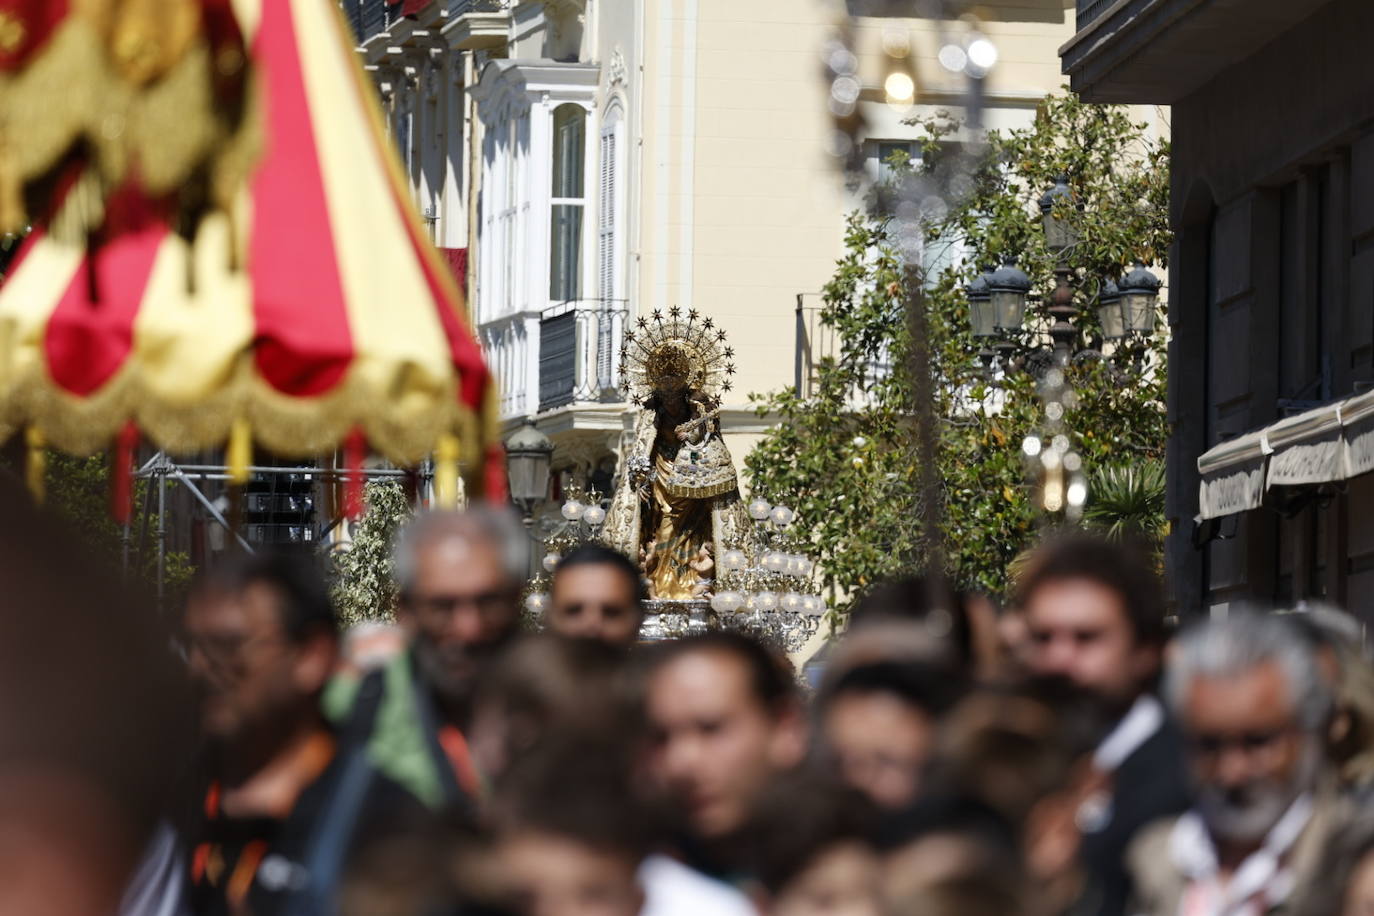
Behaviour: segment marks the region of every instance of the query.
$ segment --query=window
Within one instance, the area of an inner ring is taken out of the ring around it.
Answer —
[[[932,169],[936,182],[947,181],[949,166],[960,153],[960,145],[953,142],[942,142],[936,151],[934,160],[926,158],[931,153],[914,140],[878,140],[869,142],[873,157],[871,173],[879,183],[886,183],[894,177],[895,170],[891,160],[894,153],[900,152],[906,155],[913,168]],[[967,252],[961,237],[927,238],[923,247],[921,265],[925,274],[927,286],[934,286],[945,271],[960,264]]]
[[[579,105],[569,103],[555,109],[553,117],[553,153],[549,298],[555,301],[578,299],[581,280],[581,248],[584,208],[585,137],[586,111]]]
[[[909,161],[914,160],[919,156],[914,141],[876,141],[877,179],[881,182],[886,182],[892,179],[894,170],[891,161],[893,153],[900,152],[906,154]]]

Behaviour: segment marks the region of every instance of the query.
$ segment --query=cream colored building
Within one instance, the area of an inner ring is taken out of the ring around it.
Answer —
[[[394,19],[394,6],[365,0],[351,7],[363,34],[362,53],[378,82],[421,209],[441,247],[467,250],[470,309],[503,388],[503,413],[512,425],[528,414],[558,445],[554,465],[607,484],[626,410],[616,391],[615,363],[625,322],[674,305],[697,308],[729,333],[739,371],[722,423],[738,463],[765,427],[746,395],[796,384],[812,347],[798,335],[842,251],[844,216],[858,201],[829,151],[835,132],[821,55],[852,0],[432,0],[412,18]],[[869,125],[862,150],[874,175],[881,155],[917,136],[901,119],[962,102],[967,81],[936,60],[942,41],[964,36],[967,24],[872,16],[853,20],[863,112]],[[1059,0],[1011,0],[981,4],[979,28],[997,47],[998,60],[984,82],[984,123],[993,128],[1028,124],[1038,100],[1061,85],[1057,48],[1073,35],[1073,13]],[[883,49],[904,34],[911,45],[918,107],[900,112],[888,106],[882,88],[894,61]]]

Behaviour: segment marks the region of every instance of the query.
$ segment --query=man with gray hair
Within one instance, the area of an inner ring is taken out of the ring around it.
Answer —
[[[1143,832],[1128,853],[1138,899],[1132,912],[1172,916],[1247,916],[1289,912],[1317,875],[1320,851],[1339,813],[1334,795],[1325,790],[1323,740],[1332,700],[1309,642],[1282,616],[1235,613],[1196,626],[1181,636],[1166,670],[1165,694],[1187,738],[1189,767],[1196,795],[1194,807],[1180,817],[1159,822]]]
[[[383,698],[370,725],[369,755],[378,769],[433,807],[473,798],[479,786],[466,739],[474,687],[493,658],[509,643],[518,631],[520,595],[528,569],[528,539],[509,510],[477,505],[464,511],[436,511],[420,515],[401,530],[394,545],[393,573],[398,595],[396,615],[409,647],[369,677],[382,681]],[[343,684],[327,699],[336,718],[350,716],[352,688]]]

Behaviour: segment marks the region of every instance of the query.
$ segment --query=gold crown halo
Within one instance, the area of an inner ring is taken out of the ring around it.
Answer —
[[[657,309],[648,317],[639,317],[634,328],[626,332],[620,355],[621,388],[636,405],[646,402],[662,381],[668,378],[683,379],[689,389],[709,399],[713,406],[719,405],[722,394],[732,388],[730,377],[735,373],[734,350],[725,345],[726,333],[715,327],[711,318],[702,318],[694,308],[685,312],[674,305],[666,314]]]

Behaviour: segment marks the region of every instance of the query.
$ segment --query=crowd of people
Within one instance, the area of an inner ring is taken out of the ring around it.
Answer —
[[[569,551],[554,572],[542,633],[521,627],[529,539],[505,512],[476,508],[420,515],[397,536],[395,623],[341,633],[320,568],[309,556],[274,553],[234,555],[197,578],[169,636],[126,598],[119,584],[45,548],[58,536],[37,516],[0,533],[6,589],[0,635],[0,911],[31,914],[528,914],[532,916],[1020,916],[1078,914],[1359,916],[1374,913],[1374,817],[1361,816],[1374,774],[1374,673],[1356,620],[1332,608],[1231,612],[1170,630],[1156,565],[1146,553],[1080,533],[1049,537],[1018,566],[1005,608],[915,577],[864,594],[827,652],[818,683],[804,684],[785,656],[744,629],[716,629],[652,644],[639,643],[645,584],[633,561],[596,543]]]

